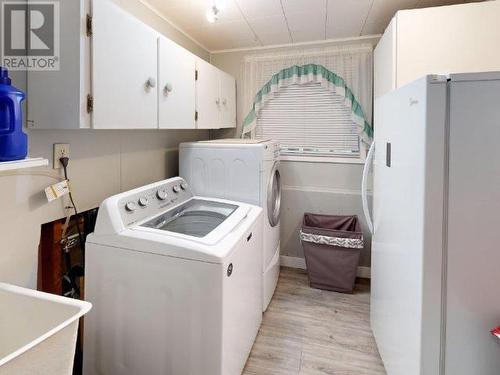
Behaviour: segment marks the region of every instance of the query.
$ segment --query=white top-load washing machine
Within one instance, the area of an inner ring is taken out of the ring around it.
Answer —
[[[173,178],[111,197],[103,202],[99,211],[95,232],[87,238],[85,296],[95,306],[85,321],[84,374],[157,375],[237,375],[241,374],[262,320],[261,301],[261,268],[262,208],[246,204],[194,196],[183,178]]]
[[[271,140],[241,139],[222,139],[220,140],[185,143],[180,145],[180,175],[188,181],[195,194],[235,200],[260,206],[264,209],[263,262],[263,312],[267,309],[276,287],[279,275],[280,237],[280,217],[281,185],[279,167],[279,143]]]

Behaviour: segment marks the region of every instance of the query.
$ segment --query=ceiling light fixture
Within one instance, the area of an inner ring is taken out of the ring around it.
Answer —
[[[207,12],[207,14],[206,16],[209,23],[213,23],[217,21],[218,19],[219,9],[215,3],[214,4]]]

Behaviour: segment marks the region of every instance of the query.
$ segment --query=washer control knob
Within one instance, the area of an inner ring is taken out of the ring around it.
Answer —
[[[160,190],[158,190],[156,194],[157,198],[162,201],[166,199],[167,198],[167,194],[166,190],[162,189]]]
[[[149,203],[148,198],[146,197],[140,197],[138,201],[139,205],[139,206],[143,207],[146,207]]]
[[[128,202],[127,204],[126,202],[125,208],[127,211],[132,212],[136,210],[138,208],[135,202]]]
[[[181,189],[185,191],[186,189],[187,191],[188,186],[186,182],[182,182],[180,185]]]
[[[172,191],[173,189],[173,192],[177,194],[178,193],[181,191],[181,187],[178,185],[174,185]]]

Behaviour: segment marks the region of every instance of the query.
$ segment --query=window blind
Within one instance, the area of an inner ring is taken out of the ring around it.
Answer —
[[[282,154],[296,155],[354,157],[360,157],[360,138],[357,133],[356,125],[351,118],[351,111],[344,104],[344,98],[322,87],[320,83],[309,83],[311,84],[292,85],[280,89],[273,98],[269,100],[261,110],[257,119],[256,136],[260,138],[271,138],[277,140],[281,143],[281,150]]]

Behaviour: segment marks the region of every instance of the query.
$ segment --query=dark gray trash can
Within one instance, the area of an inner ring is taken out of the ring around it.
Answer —
[[[314,288],[330,290],[339,292],[352,293],[354,288],[357,270],[361,251],[364,247],[362,231],[357,216],[336,216],[305,213],[300,236],[304,252],[310,284]]]

